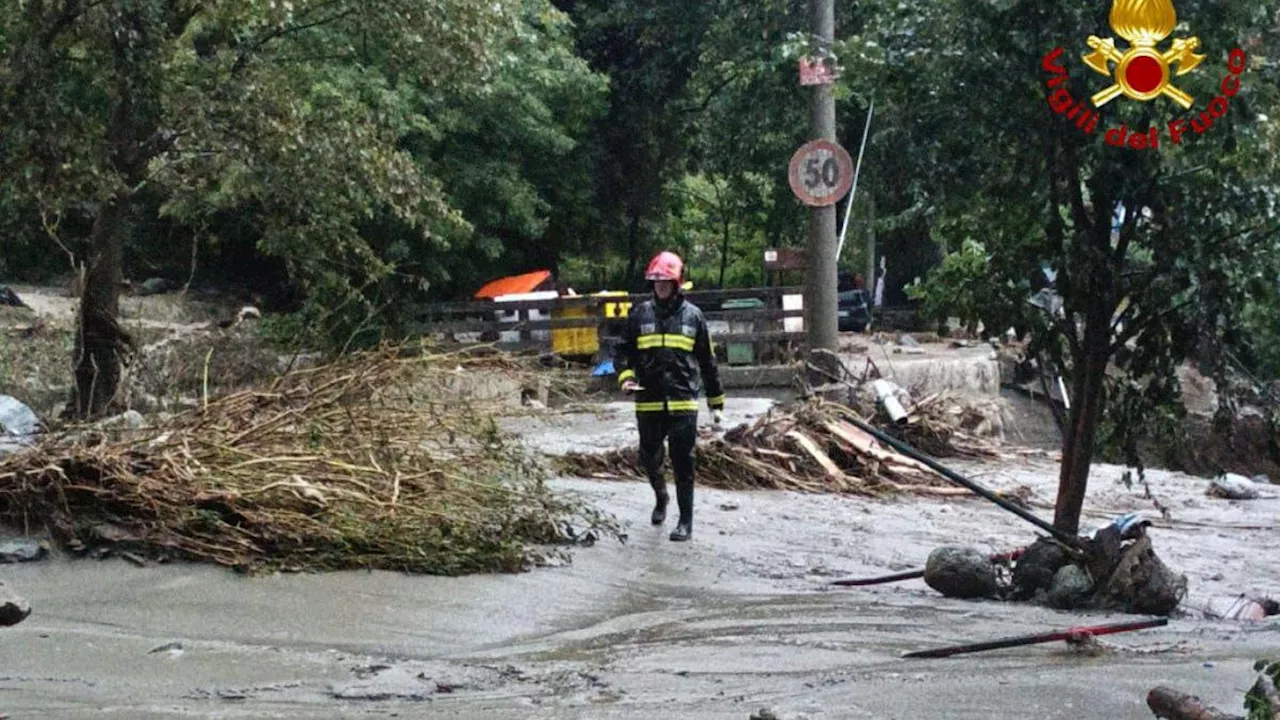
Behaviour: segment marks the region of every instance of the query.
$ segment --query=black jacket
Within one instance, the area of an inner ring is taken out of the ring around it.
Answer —
[[[713,409],[722,409],[725,401],[706,321],[700,309],[680,295],[665,305],[649,300],[635,305],[631,308],[621,341],[615,348],[614,363],[620,384],[634,378],[643,389],[635,395],[636,412],[697,413],[697,396],[705,388],[708,405]]]

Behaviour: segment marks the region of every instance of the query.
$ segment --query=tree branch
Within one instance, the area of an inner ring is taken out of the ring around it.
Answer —
[[[252,54],[265,47],[268,43],[286,36],[332,23],[358,13],[360,8],[349,8],[343,11],[322,19],[278,28],[268,33],[246,48],[240,51],[236,60],[231,69],[231,74],[236,74],[243,70]]]

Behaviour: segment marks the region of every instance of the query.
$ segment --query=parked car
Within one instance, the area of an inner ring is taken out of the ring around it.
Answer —
[[[854,277],[851,273],[841,272],[838,276],[838,329],[842,332],[863,332],[870,323],[871,315],[872,297],[868,291],[855,287]]]

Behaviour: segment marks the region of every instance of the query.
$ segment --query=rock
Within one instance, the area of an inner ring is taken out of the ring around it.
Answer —
[[[924,577],[925,582],[932,588],[947,597],[962,598],[979,598],[996,596],[999,590],[995,568],[987,555],[973,548],[955,547],[943,547],[934,550],[927,560]]]
[[[1049,539],[1039,539],[1029,547],[1017,561],[1012,574],[1019,599],[1030,599],[1040,592],[1048,592],[1053,586],[1056,573],[1069,562],[1068,556],[1061,546]]]
[[[903,334],[899,337],[898,342],[899,345],[904,348],[915,348],[919,347],[919,343],[910,335]]]
[[[26,538],[15,538],[11,539],[0,539],[0,563],[7,563],[32,562],[44,559],[48,551],[46,546],[34,540]]]
[[[30,605],[20,597],[6,588],[0,582],[0,627],[4,627],[16,625],[30,615],[31,611]]]
[[[0,286],[0,306],[7,306],[19,308],[30,309],[11,288],[4,286]]]
[[[758,710],[750,716],[750,720],[779,720],[778,715],[771,710],[763,707],[762,709]]]
[[[261,312],[255,306],[243,306],[237,316],[237,321],[242,322],[249,319],[256,320],[261,320]]]
[[[1252,482],[1256,484],[1266,485],[1270,484],[1274,484],[1270,477],[1265,474],[1257,474],[1251,478]]]
[[[18,444],[24,444],[30,441],[30,436],[40,431],[39,419],[30,408],[17,399],[7,395],[0,395],[0,437]]]
[[[1232,473],[1227,473],[1212,482],[1206,494],[1211,497],[1216,497],[1234,500],[1253,500],[1259,497],[1258,489],[1248,478]]]
[[[1076,565],[1069,564],[1060,568],[1054,576],[1052,586],[1048,594],[1046,603],[1051,607],[1059,609],[1073,609],[1081,607],[1087,600],[1093,589],[1093,581],[1083,569]]]

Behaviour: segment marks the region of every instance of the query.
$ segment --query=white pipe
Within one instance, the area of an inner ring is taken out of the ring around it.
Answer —
[[[838,242],[837,261],[840,256],[846,237],[852,209],[856,194],[860,170],[864,155],[874,108],[874,99],[872,99],[869,108],[854,176],[842,228]]]

